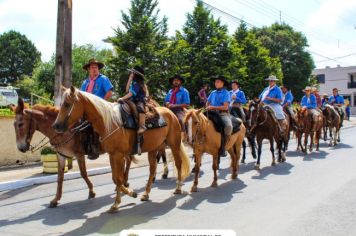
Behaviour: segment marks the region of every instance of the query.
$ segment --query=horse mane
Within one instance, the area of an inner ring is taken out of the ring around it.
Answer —
[[[330,109],[331,113],[335,114],[333,115],[335,116],[339,115],[335,108],[329,104],[326,104],[325,107]]]
[[[106,132],[110,132],[112,129],[114,124],[117,126],[121,127],[123,124],[121,117],[121,113],[118,105],[114,103],[108,102],[105,100],[93,94],[82,91],[76,90],[77,92],[76,96],[80,95],[85,99],[87,99],[93,106],[103,120],[104,125],[106,130]],[[65,92],[70,92],[70,89]]]
[[[37,104],[33,106],[32,109],[40,111],[47,115],[52,116],[57,116],[59,112],[59,109],[56,107],[48,105],[43,105]]]

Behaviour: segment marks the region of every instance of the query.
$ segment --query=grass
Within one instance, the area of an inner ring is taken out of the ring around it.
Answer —
[[[13,111],[11,109],[7,108],[0,108],[0,116],[5,117],[11,117],[15,115]]]

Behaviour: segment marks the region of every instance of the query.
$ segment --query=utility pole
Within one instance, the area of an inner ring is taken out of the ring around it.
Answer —
[[[62,85],[66,87],[71,86],[72,82],[72,0],[58,0],[57,30],[56,45],[55,68],[55,74],[54,97],[55,105],[59,107],[61,100],[61,89]]]

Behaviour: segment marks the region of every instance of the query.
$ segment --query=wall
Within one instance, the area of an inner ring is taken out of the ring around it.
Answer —
[[[23,153],[18,150],[16,144],[16,138],[14,126],[13,127],[14,118],[8,117],[0,117],[0,166],[19,164],[22,164],[28,162],[40,161],[40,151],[33,153],[29,152]],[[31,143],[34,145],[40,141],[44,136],[38,132],[35,132],[34,136]]]

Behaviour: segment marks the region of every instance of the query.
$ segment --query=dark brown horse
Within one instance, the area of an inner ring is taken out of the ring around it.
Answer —
[[[339,114],[331,105],[327,104],[326,104],[323,109],[324,121],[325,125],[329,130],[331,134],[332,131],[332,135],[330,135],[330,141],[329,146],[333,146],[337,145],[337,142],[340,142],[340,135],[341,123],[341,119]]]
[[[313,145],[315,142],[316,146],[316,151],[319,151],[319,138],[320,140],[323,124],[323,118],[321,114],[319,114],[315,117],[313,117],[313,115],[311,111],[305,108],[303,108],[297,111],[297,122],[298,130],[297,134],[298,144],[297,148],[298,150],[300,146],[303,152],[307,154],[307,151],[308,137],[310,137],[310,142],[309,149],[310,153],[313,149]],[[302,143],[302,139],[304,133],[304,146]]]
[[[262,149],[262,143],[263,139],[268,139],[270,143],[270,149],[272,156],[272,165],[276,165],[275,159],[274,148],[274,139],[277,143],[278,155],[278,162],[283,162],[286,160],[285,153],[289,141],[288,137],[289,127],[289,121],[287,116],[283,123],[285,132],[284,134],[280,134],[278,127],[272,115],[271,111],[266,110],[269,108],[264,107],[260,100],[252,101],[249,106],[250,117],[249,122],[251,126],[250,131],[256,137],[258,148],[258,155],[256,165],[255,164],[256,169],[260,169],[260,161]]]

